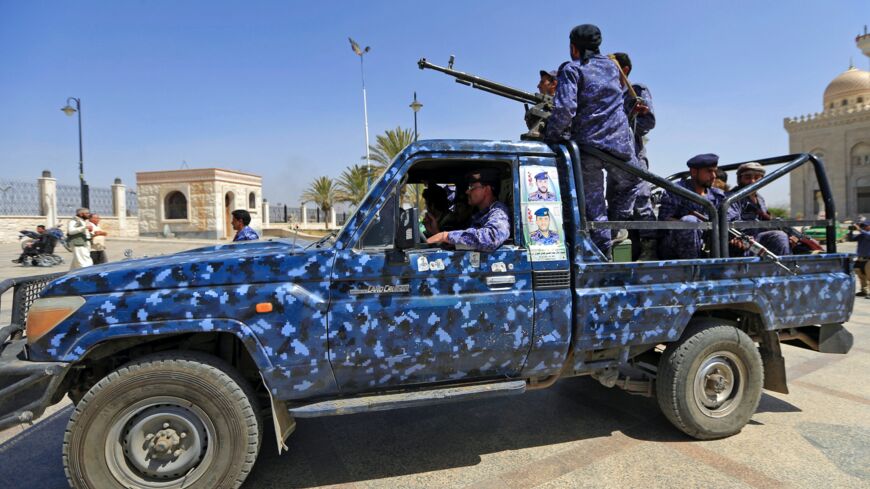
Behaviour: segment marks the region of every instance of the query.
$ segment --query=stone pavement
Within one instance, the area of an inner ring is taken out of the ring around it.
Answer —
[[[791,394],[765,392],[755,416],[740,434],[723,440],[699,442],[682,435],[661,416],[654,400],[606,388],[588,378],[566,379],[547,389],[518,396],[395,411],[301,420],[288,441],[290,451],[278,457],[271,428],[267,426],[258,462],[244,487],[257,489],[333,487],[348,488],[523,488],[730,487],[870,488],[870,316],[870,300],[858,299],[849,329],[855,336],[855,345],[849,355],[827,355],[784,345]],[[70,410],[68,406],[0,446],[0,486],[22,489],[49,489],[66,487],[60,452],[64,429]]]

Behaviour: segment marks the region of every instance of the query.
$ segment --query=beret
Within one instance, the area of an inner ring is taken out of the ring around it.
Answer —
[[[700,154],[693,157],[687,161],[687,166],[690,168],[704,168],[717,167],[719,158],[716,154],[707,153],[709,154]]]

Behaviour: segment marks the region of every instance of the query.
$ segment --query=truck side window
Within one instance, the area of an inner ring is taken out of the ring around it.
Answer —
[[[390,197],[386,200],[376,214],[364,233],[360,243],[361,248],[391,248],[395,242],[394,237],[396,225],[396,193],[393,192]]]

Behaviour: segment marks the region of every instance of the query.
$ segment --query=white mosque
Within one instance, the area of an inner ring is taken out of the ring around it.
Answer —
[[[870,71],[851,66],[848,70],[840,74],[830,82],[824,92],[822,112],[784,119],[784,126],[789,135],[789,149],[791,153],[813,153],[823,159],[835,199],[838,220],[853,219],[859,215],[870,217]],[[790,174],[790,203],[792,215],[808,218],[818,215],[824,209],[816,180],[811,165],[806,165]],[[864,34],[856,36],[856,44],[866,57],[870,57],[870,36],[865,25]]]

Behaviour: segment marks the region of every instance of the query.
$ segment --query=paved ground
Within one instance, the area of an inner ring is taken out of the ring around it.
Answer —
[[[662,416],[653,400],[629,395],[583,378],[565,380],[548,389],[513,397],[391,412],[302,420],[289,441],[290,452],[278,457],[273,436],[266,435],[258,462],[245,488],[311,488],[315,487],[374,488],[413,487],[451,488],[700,487],[793,487],[817,489],[835,487],[870,487],[870,328],[870,300],[857,299],[853,320],[847,325],[857,342],[849,355],[827,355],[785,346],[791,395],[766,393],[750,424],[739,435],[720,441],[698,442],[681,435]],[[69,406],[0,445],[0,487],[47,489],[66,487],[59,453]]]

